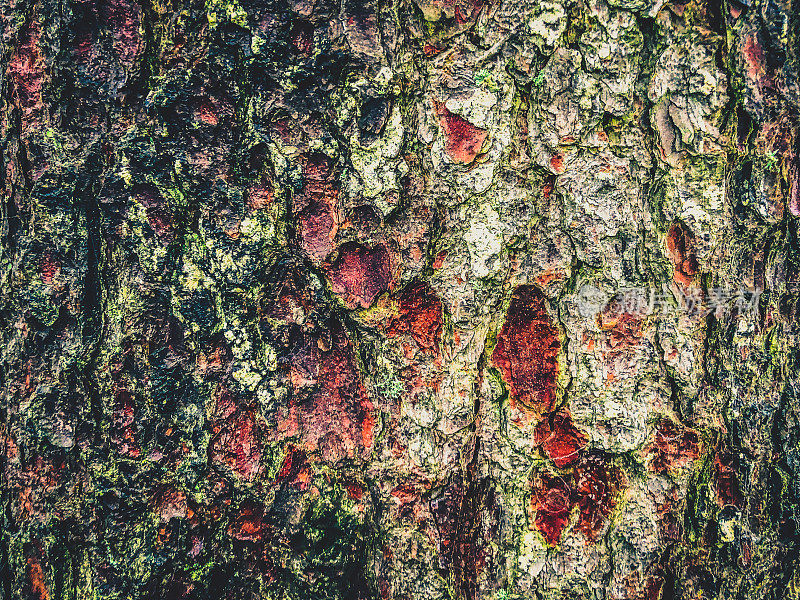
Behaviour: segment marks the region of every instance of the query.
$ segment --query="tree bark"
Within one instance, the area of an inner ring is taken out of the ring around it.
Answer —
[[[0,263],[2,542],[0,549],[0,599],[142,598],[543,599],[797,598],[800,593],[800,431],[798,361],[800,166],[799,8],[789,0],[655,2],[651,0],[264,0],[66,0],[2,0],[0,45],[2,236]]]

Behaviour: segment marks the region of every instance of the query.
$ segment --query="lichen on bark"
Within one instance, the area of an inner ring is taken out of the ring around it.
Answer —
[[[0,598],[45,599],[541,599],[795,598],[800,584],[800,425],[798,383],[800,160],[800,11],[789,0],[409,0],[373,1],[233,0],[0,0],[0,238],[0,499]]]

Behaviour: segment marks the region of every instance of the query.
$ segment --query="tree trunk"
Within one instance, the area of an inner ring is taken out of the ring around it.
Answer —
[[[799,6],[789,0],[690,0],[685,4],[635,0],[407,0],[392,1],[195,0],[1,0],[2,255],[0,259],[2,500],[1,598],[48,599],[580,599],[797,598],[800,593],[800,386],[798,353],[800,253]]]

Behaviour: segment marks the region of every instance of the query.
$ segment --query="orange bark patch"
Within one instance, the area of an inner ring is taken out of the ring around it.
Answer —
[[[436,111],[445,139],[445,152],[455,162],[463,164],[471,164],[479,153],[487,137],[488,132],[472,124],[460,116],[448,110],[444,103],[434,102]]]
[[[387,329],[387,335],[410,334],[421,349],[426,352],[437,353],[442,331],[442,303],[425,282],[416,280],[403,289],[399,297],[399,316],[392,320]]]
[[[492,356],[493,362],[501,371],[504,380],[508,386],[512,402],[517,401],[526,407],[541,413],[551,412],[555,400],[556,382],[558,371],[558,355],[560,347],[558,332],[546,310],[545,298],[539,290],[532,286],[520,286],[513,294],[506,320],[498,337],[498,341]]]
[[[332,285],[333,291],[342,298],[348,308],[353,309],[358,307],[365,308],[371,306],[377,296],[387,290],[390,279],[390,261],[389,254],[385,246],[381,244],[373,248],[369,248],[355,243],[343,244],[338,259],[327,269]]]
[[[545,454],[555,463],[556,467],[561,468],[573,463],[578,459],[579,452],[587,443],[587,436],[575,427],[570,412],[565,408],[544,417],[536,426],[534,430],[534,442],[541,447]]]
[[[564,164],[564,160],[563,155],[559,153],[554,155],[550,158],[550,166],[553,172],[557,174],[562,174],[565,169]]]

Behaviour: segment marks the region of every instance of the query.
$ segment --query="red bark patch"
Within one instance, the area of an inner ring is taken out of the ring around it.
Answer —
[[[358,448],[368,449],[372,446],[374,423],[373,408],[362,383],[352,344],[345,334],[343,327],[339,327],[331,332],[333,337],[331,349],[323,355],[319,377],[320,389],[315,399],[319,407],[325,406],[325,412],[330,414],[330,420],[315,421],[319,427],[327,431],[332,423],[336,423],[348,454],[358,453]]]
[[[365,489],[361,484],[354,482],[347,482],[344,486],[350,499],[356,502],[360,502],[363,496]]]
[[[8,488],[18,495],[18,501],[11,504],[15,518],[25,521],[32,517],[40,518],[51,513],[49,506],[55,495],[63,498],[64,490],[59,489],[62,483],[61,475],[66,473],[64,459],[47,459],[37,455],[28,458],[22,471],[10,474],[8,478],[9,483]]]
[[[478,598],[478,577],[485,567],[486,555],[486,533],[484,529],[484,515],[492,509],[493,501],[483,482],[464,482],[460,473],[456,473],[450,482],[439,497],[431,501],[430,506],[439,534],[439,566],[450,571],[455,591],[454,596],[460,598]]]
[[[301,489],[305,489],[310,481],[312,472],[305,452],[293,446],[289,446],[286,456],[279,471],[276,476],[276,482],[295,484]]]
[[[447,251],[441,251],[437,253],[437,254],[431,267],[436,270],[440,269],[443,267],[445,259],[447,258]]]
[[[283,321],[288,324],[296,323],[296,317],[298,313],[304,315],[314,309],[313,299],[309,292],[305,275],[301,270],[294,268],[281,275],[281,284],[277,290],[277,296],[263,307],[264,315]]]
[[[317,153],[313,153],[303,157],[303,176],[306,184],[312,185],[316,183],[331,181],[334,175],[334,165],[333,160],[324,154]]]
[[[724,450],[717,453],[713,463],[717,494],[717,501],[720,506],[732,506],[738,508],[743,507],[743,497],[736,469],[736,459],[735,455],[728,451]]]
[[[666,244],[669,255],[674,267],[674,273],[673,278],[675,282],[685,286],[689,285],[694,277],[697,273],[699,268],[695,253],[695,239],[693,233],[683,223],[677,222],[672,224],[668,233]]]
[[[149,225],[160,239],[166,244],[170,243],[174,237],[174,231],[173,216],[168,208],[166,201],[160,193],[157,188],[149,184],[135,186],[133,192],[133,196],[145,209]]]
[[[207,98],[204,98],[199,100],[195,103],[194,114],[196,120],[206,125],[215,126],[219,123],[219,119],[215,105]]]
[[[76,32],[74,42],[74,52],[79,62],[86,63],[91,59],[94,52],[94,38],[93,31],[89,28],[87,28]]]
[[[389,254],[385,246],[381,244],[373,248],[369,248],[355,243],[349,243],[342,246],[337,260],[327,269],[332,285],[333,291],[342,298],[348,308],[353,309],[358,307],[365,308],[371,306],[377,296],[387,290],[390,279],[390,261]]]
[[[530,502],[530,509],[535,515],[532,526],[544,536],[547,543],[554,546],[559,543],[563,532],[567,525],[574,503],[572,498],[571,477],[564,478],[547,473],[539,473],[533,482],[532,496]]]
[[[243,479],[250,481],[261,471],[261,445],[258,438],[257,425],[254,412],[244,410],[238,410],[214,427],[216,435],[211,444],[211,456],[215,462],[225,464],[239,476]]]
[[[800,173],[800,163],[794,150],[796,146],[797,131],[788,115],[784,114],[780,118],[764,123],[761,128],[755,141],[756,151],[767,156],[775,157],[780,159],[777,168],[778,173],[784,172],[787,174],[786,183],[789,189],[788,200],[788,206],[792,215],[800,216],[800,186],[798,180]],[[785,189],[777,180],[774,186],[770,186],[770,191],[767,198],[773,215],[778,218],[782,215],[785,203]]]
[[[555,189],[556,177],[550,174],[545,180],[542,186],[542,195],[544,199],[549,199]]]
[[[263,331],[275,346],[279,356],[279,364],[292,389],[289,402],[277,409],[275,425],[264,432],[272,442],[295,437],[298,448],[314,458],[334,462],[347,458],[359,458],[372,447],[375,418],[373,406],[364,387],[356,352],[343,324],[325,310],[325,315],[318,311],[313,291],[308,284],[308,275],[304,269],[293,266],[270,277],[281,284],[272,286],[270,296],[264,298],[261,310],[264,316]]]
[[[28,579],[30,585],[32,597],[38,600],[49,600],[50,596],[49,591],[47,587],[45,574],[40,561],[34,557],[29,557],[26,561],[27,565]]]
[[[558,355],[560,347],[558,332],[547,312],[545,298],[539,290],[532,286],[520,286],[513,294],[505,322],[498,337],[498,341],[492,356],[493,362],[501,371],[504,380],[509,387],[512,404],[517,400],[524,406],[540,413],[546,413],[552,410],[555,399],[556,383],[558,372]]]
[[[473,1],[467,0],[463,2],[452,2],[455,6],[454,9],[454,17],[457,23],[460,25],[470,22],[477,16],[484,4],[484,2],[477,0]],[[445,2],[447,4],[451,4],[451,2]]]
[[[608,355],[613,357],[639,345],[642,339],[642,321],[639,315],[627,311],[621,297],[614,297],[607,303],[597,317],[598,325],[604,332],[604,344]]]
[[[796,163],[791,166],[789,174],[791,184],[789,198],[789,206],[791,214],[795,216],[800,216],[800,165]]]
[[[565,171],[564,163],[564,159],[562,154],[554,154],[550,159],[550,165],[553,172],[557,174],[561,174]]]
[[[41,116],[42,106],[42,91],[44,80],[44,60],[39,46],[40,36],[40,30],[38,22],[34,18],[21,32],[16,50],[8,64],[8,72],[12,87],[13,93],[22,111],[22,131],[37,130]]]
[[[749,76],[753,81],[758,82],[766,73],[764,52],[756,33],[746,38],[742,46],[742,52],[747,68],[747,72]]]
[[[354,208],[349,219],[350,223],[361,234],[368,236],[379,231],[382,224],[382,220],[376,209],[367,205],[362,205]]]
[[[626,484],[626,480],[622,472],[601,455],[589,455],[582,458],[575,468],[575,495],[580,514],[577,526],[578,530],[582,531],[590,541],[595,542],[616,504],[616,496],[620,489]]]
[[[397,506],[397,515],[392,517],[394,520],[407,519],[414,519],[419,510],[420,490],[412,483],[401,483],[393,488],[390,493]]]
[[[410,334],[421,349],[426,352],[437,354],[442,331],[442,304],[440,300],[433,292],[427,283],[419,280],[415,280],[405,287],[399,295],[399,316],[392,320],[387,329],[387,335]]]
[[[159,515],[159,520],[163,523],[167,523],[173,518],[186,518],[188,513],[187,499],[185,493],[177,489],[170,487],[164,487],[157,492],[154,498],[154,512]]]
[[[346,458],[356,458],[372,446],[375,420],[373,406],[363,385],[354,350],[341,323],[333,321],[328,324],[330,337],[309,335],[293,358],[291,373],[306,373],[303,377],[294,375],[291,380],[300,401],[290,406],[288,419],[278,427],[288,435],[301,433],[306,449],[310,452],[319,452],[323,459],[333,462]]]
[[[53,252],[49,251],[45,251],[40,260],[40,270],[42,281],[48,285],[52,283],[54,278],[60,271],[61,265],[59,260]]]
[[[338,229],[337,204],[339,191],[337,185],[332,159],[322,154],[312,154],[304,158],[303,174],[304,178],[304,186],[302,192],[292,200],[293,211],[298,217],[301,248],[314,260],[320,261],[327,257],[333,249],[333,240]]]
[[[256,542],[261,541],[265,528],[263,521],[264,513],[264,509],[262,505],[249,501],[244,501],[240,507],[238,515],[232,519],[228,526],[228,535],[233,538],[239,540]]]
[[[445,104],[434,101],[439,122],[445,137],[445,152],[455,162],[465,164],[471,164],[479,153],[488,135],[487,130],[477,127],[457,114],[453,113],[446,108]]]
[[[668,470],[681,467],[698,458],[700,451],[700,439],[697,432],[679,425],[668,419],[662,419],[657,426],[653,442],[647,447],[646,454],[650,459],[649,468],[656,472],[662,473]]]
[[[290,40],[297,50],[308,56],[312,54],[314,45],[314,38],[313,40],[314,28],[310,23],[303,21],[296,21],[293,26],[290,35]]]
[[[795,157],[795,139],[796,135],[791,119],[787,114],[783,114],[777,119],[763,123],[755,141],[756,150],[760,153],[773,155],[781,159],[786,162],[792,161]]]
[[[659,573],[649,576],[644,584],[643,600],[659,600],[664,597],[663,590],[665,586],[665,578],[663,574],[659,572]]]
[[[135,418],[135,405],[134,398],[131,392],[125,389],[118,389],[115,394],[115,408],[112,416],[111,439],[120,454],[126,456],[135,457],[140,454],[140,449],[135,439],[135,434],[133,426]]]
[[[576,428],[570,413],[567,409],[562,409],[556,412],[546,415],[537,425],[534,430],[534,442],[541,447],[545,454],[552,460],[558,468],[562,468],[577,461],[580,451],[586,444],[588,440],[585,434]]]
[[[257,184],[250,187],[247,192],[248,204],[251,210],[257,210],[268,207],[272,202],[274,195],[272,188],[266,185]]]
[[[557,545],[568,522],[573,507],[577,506],[579,510],[577,529],[583,533],[590,542],[596,542],[597,537],[602,530],[616,504],[616,495],[626,483],[624,474],[600,455],[583,455],[575,468],[574,473],[562,477],[546,473],[540,473],[533,482],[530,507],[536,514],[532,525],[540,531],[549,545]]]
[[[141,47],[139,32],[139,26],[141,18],[141,9],[138,4],[124,0],[110,0],[102,5],[102,19],[106,27],[111,31],[114,50],[121,63],[127,66],[131,66],[138,55]]]
[[[671,499],[666,502],[656,506],[659,537],[662,542],[679,542],[682,538],[683,529],[682,528],[682,517],[676,502]]]

